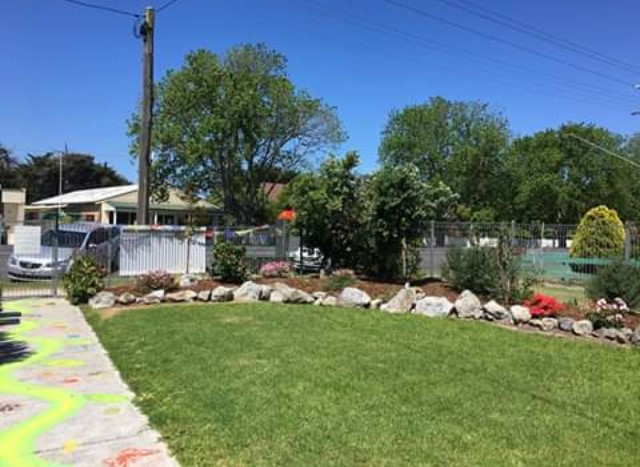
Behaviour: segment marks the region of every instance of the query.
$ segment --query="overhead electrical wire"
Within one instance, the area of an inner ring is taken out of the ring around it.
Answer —
[[[160,13],[162,11],[168,8],[178,1],[179,0],[170,0],[156,9],[156,13]]]
[[[140,17],[140,14],[135,13],[128,11],[110,7],[98,4],[77,0],[61,0],[63,1],[72,4],[88,8],[106,11],[117,14],[124,15],[136,18]]]
[[[535,49],[485,32],[475,28],[461,24],[397,0],[382,0],[383,2],[395,7],[449,26],[478,36],[494,42],[503,44],[541,58],[558,63],[595,76],[629,87],[632,83],[611,75],[589,68],[583,66]]]
[[[528,78],[532,74],[536,74],[547,80],[552,80],[574,92],[583,92],[589,97],[598,97],[598,92],[602,98],[607,99],[606,107],[619,109],[612,106],[610,100],[615,99],[619,100],[619,105],[631,105],[631,101],[624,97],[611,96],[609,90],[573,81],[569,82],[560,77],[539,71],[532,68],[524,67],[472,52],[425,38],[403,30],[365,18],[361,16],[332,7],[322,3],[309,0],[307,3],[312,5],[321,13],[356,25],[363,28],[393,35],[402,39],[430,49],[440,51],[444,50],[466,55],[486,66],[488,64],[495,67],[510,68]],[[564,94],[557,96],[566,99],[573,97]],[[514,83],[509,83],[523,88],[522,83]],[[592,104],[603,105],[603,103],[593,101]],[[438,66],[442,67],[442,63],[438,61]],[[494,76],[491,81],[498,81]],[[579,102],[587,102],[582,98]]]
[[[483,18],[487,20],[543,41],[589,58],[627,71],[636,74],[640,74],[640,67],[631,64],[572,41],[550,33],[530,24],[515,19],[482,5],[466,0],[436,0],[442,3],[467,12]]]
[[[637,162],[623,155],[606,148],[593,142],[589,140],[572,133],[568,133],[567,136],[575,139],[594,148],[602,151],[610,155],[626,162],[636,167],[636,168],[640,168],[640,164]]]

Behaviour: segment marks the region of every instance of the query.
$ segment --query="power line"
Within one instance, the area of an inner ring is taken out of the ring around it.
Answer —
[[[400,29],[370,20],[361,16],[332,7],[319,2],[308,0],[308,5],[303,5],[307,8],[315,9],[324,14],[356,25],[362,28],[393,35],[407,41],[429,49],[440,51],[445,50],[470,56],[482,66],[487,66],[487,63],[494,67],[503,68],[508,68],[530,79],[530,75],[539,75],[546,81],[554,81],[560,85],[565,86],[573,92],[582,92],[589,96],[599,94],[608,100],[619,99],[621,105],[628,105],[627,98],[610,95],[611,90],[577,82],[564,80],[560,77],[531,68],[520,66],[483,55],[431,40]],[[601,103],[582,100],[565,94],[556,94],[556,96],[566,100],[573,100],[579,102],[605,106]],[[517,83],[509,82],[507,84],[524,87],[522,82],[518,81]],[[440,60],[436,66],[443,68],[443,64]],[[500,80],[492,76],[492,82]],[[607,101],[607,107],[613,108]],[[490,69],[495,74],[495,68]],[[462,72],[468,72],[467,68]]]
[[[530,24],[512,18],[508,16],[484,6],[467,0],[460,0],[456,1],[448,0],[438,0],[440,2],[483,18],[487,20],[519,32],[573,52],[624,70],[636,74],[640,73],[640,68],[621,60],[548,32]]]
[[[626,86],[630,86],[630,83],[621,79],[568,61],[540,51],[479,30],[468,26],[463,25],[437,15],[432,14],[428,12],[396,0],[381,0],[384,2],[395,7],[415,14],[447,25],[454,28],[465,31],[495,42],[507,45],[511,47],[525,52],[575,69]]]
[[[106,11],[111,12],[117,14],[124,15],[136,18],[140,17],[140,14],[138,14],[131,12],[101,5],[82,1],[78,0],[61,0],[63,1],[72,4],[88,8]]]
[[[156,13],[159,13],[164,10],[168,8],[178,1],[179,0],[169,0],[164,4],[156,9]]]
[[[612,156],[622,160],[636,167],[636,168],[640,168],[640,164],[632,160],[627,157],[616,152],[610,150],[591,141],[572,133],[568,133],[567,136],[571,137],[584,143],[592,147],[600,150]]]

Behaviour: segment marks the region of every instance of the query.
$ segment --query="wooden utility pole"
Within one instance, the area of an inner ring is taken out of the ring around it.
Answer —
[[[149,225],[149,168],[150,164],[153,94],[153,44],[155,21],[155,13],[153,7],[146,7],[144,19],[140,27],[140,35],[143,41],[143,97],[141,113],[141,124],[139,140],[139,173],[138,192],[137,225]]]

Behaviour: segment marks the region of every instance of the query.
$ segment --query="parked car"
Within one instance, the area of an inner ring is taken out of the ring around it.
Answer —
[[[290,251],[288,256],[294,269],[301,272],[319,272],[323,264],[324,256],[318,248],[310,248],[304,247],[301,252],[300,248],[294,251]]]
[[[56,236],[55,230],[51,229],[44,232],[41,238],[41,246],[40,253],[36,255],[19,255],[13,254],[9,257],[7,267],[9,279],[16,281],[50,280],[57,273],[63,274],[67,272],[73,261],[74,257],[85,254],[93,256],[105,267],[111,266],[112,270],[117,270],[119,265],[120,228],[116,226],[91,223],[60,224],[57,235],[58,241],[57,258],[54,259],[54,248]]]

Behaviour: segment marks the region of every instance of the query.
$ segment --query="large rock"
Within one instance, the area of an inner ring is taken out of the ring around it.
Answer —
[[[629,337],[629,341],[632,345],[636,346],[640,346],[640,326],[638,326],[635,330]]]
[[[198,296],[197,292],[188,289],[186,290],[181,290],[174,292],[166,294],[165,299],[170,302],[189,302],[194,300]]]
[[[546,317],[541,319],[541,323],[540,328],[544,331],[550,331],[554,330],[558,327],[558,323],[557,319],[550,317]]]
[[[509,313],[507,309],[495,301],[495,300],[491,300],[483,306],[486,318],[491,321],[498,320],[504,320],[509,318]]]
[[[381,310],[391,313],[406,313],[410,312],[413,306],[414,302],[416,298],[416,293],[413,289],[409,288],[409,289],[406,288],[401,290],[388,302],[380,307]]]
[[[279,303],[311,304],[315,301],[314,297],[310,294],[306,292],[289,286],[283,283],[274,284],[270,294],[269,301]]]
[[[313,292],[312,295],[315,299],[319,299],[321,300],[325,298],[328,294],[325,292],[319,291],[315,291],[317,292]]]
[[[370,304],[370,308],[373,309],[379,309],[382,307],[383,303],[384,302],[380,299],[373,299]]]
[[[237,289],[233,293],[235,301],[244,302],[253,302],[261,300],[269,300],[271,289],[269,286],[257,284],[251,281],[248,281],[244,283]]]
[[[210,301],[215,302],[226,302],[233,301],[234,297],[234,290],[236,289],[229,287],[219,286],[211,291],[210,297]]]
[[[510,313],[513,320],[515,324],[522,323],[526,323],[530,321],[531,317],[530,310],[526,307],[518,305],[510,306]]]
[[[106,291],[102,291],[97,294],[89,300],[89,306],[93,309],[105,309],[114,307],[116,302],[116,296],[111,292]]]
[[[625,344],[627,341],[627,337],[624,332],[618,329],[614,328],[598,328],[594,333],[595,336],[604,339],[613,341]]]
[[[454,304],[456,312],[460,318],[471,318],[478,319],[482,318],[483,314],[482,304],[476,295],[468,290],[464,290],[458,297]]]
[[[563,317],[558,320],[558,328],[563,331],[568,332],[572,332],[575,321],[574,319],[567,317]]]
[[[156,290],[142,297],[142,303],[147,304],[157,304],[162,302],[165,298],[165,291],[163,290]]]
[[[591,321],[587,320],[580,320],[573,323],[572,330],[575,335],[582,336],[586,336],[590,335],[593,331],[593,325]]]
[[[184,274],[181,278],[179,282],[179,287],[182,288],[188,288],[197,285],[198,281],[199,281],[198,277],[192,274]]]
[[[137,299],[137,297],[133,294],[129,292],[126,292],[122,294],[117,298],[117,302],[122,305],[129,305],[135,303]]]
[[[371,297],[365,292],[359,289],[352,287],[346,287],[340,294],[338,298],[338,304],[343,306],[358,307],[368,307],[371,301]]]
[[[413,312],[416,314],[423,315],[429,317],[446,317],[450,314],[454,307],[454,304],[444,297],[434,297],[429,296],[417,301]]]
[[[199,292],[198,291],[196,299],[199,301],[201,301],[206,302],[210,300],[211,294],[211,290],[203,290]]]
[[[329,295],[322,299],[321,300],[321,306],[337,306],[338,304],[338,299],[335,297]]]

